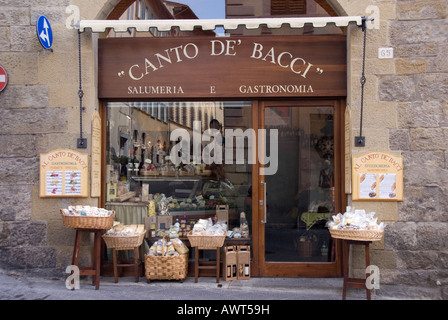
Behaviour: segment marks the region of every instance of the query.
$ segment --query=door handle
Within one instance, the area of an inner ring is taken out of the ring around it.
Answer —
[[[263,186],[264,190],[264,196],[263,200],[260,201],[260,205],[263,205],[264,207],[263,212],[264,210],[264,219],[261,220],[262,225],[267,223],[267,204],[266,206],[267,198],[266,200],[267,192],[267,183],[264,181],[262,181],[261,184]]]

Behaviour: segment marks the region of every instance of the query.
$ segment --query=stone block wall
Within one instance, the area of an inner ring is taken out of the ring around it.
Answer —
[[[364,152],[382,149],[404,157],[404,201],[396,203],[396,209],[377,203],[368,204],[357,201],[350,202],[354,206],[379,213],[379,219],[388,223],[383,241],[372,244],[371,263],[380,266],[381,284],[407,285],[413,287],[408,295],[418,297],[420,288],[422,298],[448,298],[448,240],[448,216],[446,212],[448,195],[447,143],[448,89],[447,47],[448,39],[448,3],[443,0],[414,1],[404,0],[390,1],[367,1],[380,9],[380,29],[368,30],[366,73],[367,80],[375,88],[368,93],[364,101],[364,131],[366,138],[366,148],[354,148],[352,154],[356,155]],[[350,74],[354,88],[348,100],[354,120],[353,127],[354,135],[358,135],[360,100],[356,82],[360,73],[354,66],[355,74]],[[355,275],[363,275],[363,253],[355,249],[352,259]],[[381,47],[393,47],[394,59],[379,60],[377,50]],[[360,36],[353,36],[351,50],[352,56],[359,57]],[[349,1],[340,1],[350,14],[363,15],[360,11],[350,11]],[[359,64],[354,57],[350,64]],[[387,62],[388,68],[381,68]],[[383,141],[378,144],[377,139]]]
[[[70,264],[73,247],[74,231],[63,227],[59,209],[79,203],[97,205],[97,199],[47,199],[39,197],[39,154],[58,148],[76,149],[76,140],[79,136],[78,65],[78,44],[77,31],[66,29],[66,7],[73,2],[68,0],[0,0],[0,63],[7,71],[9,80],[6,89],[0,93],[0,271],[59,277],[64,275],[65,267]],[[98,102],[94,100],[95,95],[94,72],[94,60],[91,37],[85,34],[82,41],[83,51],[83,84],[85,93],[84,104],[87,108],[83,115],[84,126],[82,135],[89,136],[92,113]],[[54,37],[53,52],[45,51],[39,42],[36,33],[36,20],[41,15],[45,15],[51,22]],[[88,250],[82,250],[82,262],[90,263],[90,256]],[[83,11],[83,18],[94,19],[94,11]],[[90,239],[86,236],[83,242],[87,249]],[[88,148],[79,152],[90,153]],[[95,3],[99,8],[103,4]]]

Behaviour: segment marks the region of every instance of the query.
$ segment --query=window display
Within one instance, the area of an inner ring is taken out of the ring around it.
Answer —
[[[216,219],[217,206],[226,206],[228,230],[241,227],[240,216],[243,211],[246,222],[251,220],[251,206],[248,200],[251,181],[251,166],[247,162],[248,144],[246,140],[243,147],[234,142],[232,152],[244,152],[245,164],[224,162],[225,129],[246,129],[251,127],[251,102],[111,102],[107,103],[106,208],[116,211],[116,220],[126,224],[143,224],[146,217],[156,217],[151,222],[150,236],[156,234],[160,224],[156,220],[163,216],[173,217],[170,225],[178,222],[186,228],[178,228],[182,238],[186,238],[185,230],[200,219]],[[250,240],[250,232],[239,233]],[[170,226],[163,224],[168,231]]]

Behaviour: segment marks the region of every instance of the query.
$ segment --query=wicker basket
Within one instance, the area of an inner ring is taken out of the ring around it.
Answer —
[[[111,215],[107,217],[87,216],[73,216],[65,215],[61,208],[60,212],[61,212],[62,216],[64,227],[79,229],[100,229],[105,230],[111,228],[113,224],[115,216],[115,210]]]
[[[353,230],[333,229],[329,229],[331,236],[334,238],[350,240],[365,241],[380,241],[382,238],[384,234],[384,230]]]
[[[316,246],[317,242],[311,241],[298,241],[297,243],[299,256],[304,257],[311,257]]]
[[[220,235],[193,235],[191,232],[187,234],[191,247],[198,247],[198,249],[215,249],[223,246],[225,240],[226,234]]]
[[[181,280],[181,283],[187,277],[188,269],[188,254],[181,254],[173,256],[157,256],[145,255],[145,275],[147,279],[148,283],[152,280]]]
[[[102,236],[104,240],[107,247],[111,249],[125,250],[129,250],[133,249],[137,247],[140,247],[143,241],[146,231],[136,235],[130,236],[122,236],[106,235],[106,234]]]

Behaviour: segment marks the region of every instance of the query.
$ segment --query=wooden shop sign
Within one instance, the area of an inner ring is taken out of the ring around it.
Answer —
[[[67,149],[59,149],[40,155],[40,197],[88,197],[88,154],[83,154],[73,150]]]
[[[367,152],[359,156],[353,157],[352,164],[352,185],[353,189],[352,200],[369,200],[392,201],[403,201],[403,158],[384,151]]]
[[[98,93],[100,98],[193,98],[278,97],[341,96],[346,96],[346,36],[282,36],[278,37],[180,38],[117,38],[99,39],[98,60]]]

